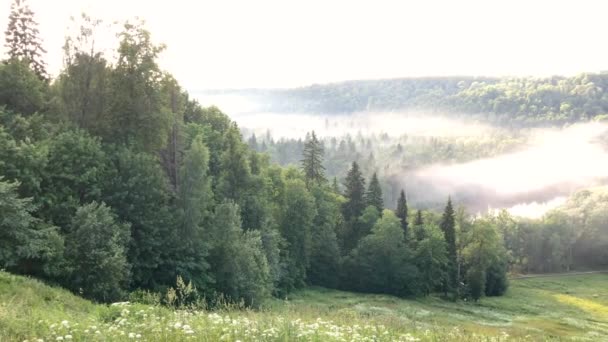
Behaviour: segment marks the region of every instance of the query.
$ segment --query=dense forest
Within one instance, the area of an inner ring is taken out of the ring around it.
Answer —
[[[460,163],[499,155],[517,150],[526,146],[528,138],[525,134],[511,131],[492,131],[481,136],[461,137],[452,137],[403,135],[399,137],[392,137],[385,133],[378,135],[365,136],[361,135],[354,136],[330,137],[319,139],[323,147],[325,158],[323,165],[328,179],[344,179],[350,163],[357,161],[365,178],[369,178],[375,172],[382,177],[380,181],[383,192],[383,198],[388,208],[395,208],[401,187],[403,187],[402,175],[413,172],[422,167],[440,163],[445,164]],[[256,151],[267,154],[272,161],[284,166],[296,166],[300,164],[306,141],[310,138],[309,135],[299,139],[282,138],[275,140],[270,133],[258,137],[254,133],[246,139],[249,146]],[[410,196],[415,198],[416,205],[426,208],[436,208],[440,203],[421,199],[425,196]],[[341,181],[337,187],[341,189]]]
[[[65,65],[58,77],[50,78],[45,71],[44,55],[33,14],[24,1],[13,2],[6,37],[8,56],[0,65],[0,268],[62,285],[83,296],[105,302],[124,299],[139,300],[161,293],[166,304],[177,301],[203,301],[210,305],[226,301],[258,306],[271,296],[286,296],[289,292],[307,285],[404,296],[422,296],[437,292],[450,299],[500,295],[508,288],[507,271],[553,271],[570,268],[603,266],[608,262],[604,204],[605,196],[586,192],[577,195],[568,210],[535,222],[519,222],[507,214],[472,216],[445,196],[447,203],[441,213],[408,208],[407,195],[402,189],[394,189],[399,195],[394,203],[385,202],[378,174],[364,175],[356,160],[340,164],[345,177],[328,179],[324,161],[334,157],[312,132],[301,143],[298,166],[283,167],[271,162],[267,153],[248,147],[237,125],[216,107],[203,108],[156,62],[164,46],[155,44],[142,23],[125,23],[118,37],[115,59],[95,50],[95,34],[101,22],[82,15],[78,33],[65,39]],[[585,212],[583,226],[573,220]]]
[[[597,117],[608,112],[608,97],[605,90],[608,86],[608,74],[582,74],[574,77],[524,78],[452,77],[364,80],[310,86],[292,89],[262,90],[235,90],[213,91],[207,93],[244,95],[260,103],[258,110],[263,111],[305,113],[349,113],[365,111],[390,111],[421,110],[427,112],[448,113],[481,119],[497,124],[516,127],[535,125],[564,124]]]

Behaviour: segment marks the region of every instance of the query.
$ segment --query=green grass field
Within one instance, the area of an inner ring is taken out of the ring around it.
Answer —
[[[608,274],[597,274],[535,278],[513,280],[506,296],[495,298],[484,298],[478,303],[457,302],[451,303],[434,297],[412,300],[406,300],[384,295],[367,295],[315,288],[303,290],[293,294],[286,300],[273,300],[261,311],[238,311],[198,312],[172,311],[167,308],[136,304],[107,306],[95,304],[77,297],[64,290],[47,286],[41,282],[0,272],[0,341],[54,341],[58,340],[97,341],[127,341],[131,340],[162,341],[194,340],[199,341],[289,341],[294,340],[317,341],[435,341],[572,340],[608,341]]]

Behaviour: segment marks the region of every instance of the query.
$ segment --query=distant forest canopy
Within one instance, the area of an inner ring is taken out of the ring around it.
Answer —
[[[435,77],[362,80],[325,84],[289,89],[257,89],[210,91],[204,93],[211,94],[221,94],[244,95],[260,103],[259,111],[333,114],[372,111],[424,110],[429,112],[454,113],[472,116],[498,124],[519,126],[530,125],[562,124],[591,119],[608,112],[608,74],[582,74],[572,77],[557,76],[544,78],[530,77],[508,78],[478,77]]]

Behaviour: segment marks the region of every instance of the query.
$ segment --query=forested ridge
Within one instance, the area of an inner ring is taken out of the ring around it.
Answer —
[[[257,306],[270,296],[285,296],[292,290],[310,285],[404,296],[421,296],[440,291],[448,299],[501,295],[507,288],[507,270],[530,268],[529,253],[535,252],[513,244],[524,235],[511,239],[518,225],[504,225],[500,216],[473,217],[451,202],[447,193],[444,213],[408,208],[406,192],[398,188],[398,203],[384,203],[378,174],[365,178],[357,162],[349,163],[345,179],[327,179],[324,166],[325,150],[313,131],[305,141],[299,166],[285,168],[270,162],[268,155],[252,150],[243,140],[238,126],[216,107],[200,107],[167,71],[161,70],[156,62],[164,46],[155,44],[141,23],[126,23],[118,37],[115,61],[93,48],[100,22],[83,15],[79,32],[65,41],[65,65],[58,77],[51,79],[44,70],[44,53],[40,53],[34,14],[24,1],[14,1],[6,40],[9,56],[0,67],[0,268],[57,283],[83,296],[105,302],[127,299],[142,300],[161,292],[164,303],[204,301],[208,306],[227,301]],[[589,234],[567,243],[593,241],[604,232],[589,224]],[[555,268],[574,265],[578,254],[568,253],[569,259],[555,261]],[[603,255],[589,264],[600,265],[607,261]],[[601,239],[594,248],[605,248]],[[538,262],[545,265],[544,253]]]
[[[608,113],[608,97],[605,91],[608,87],[608,73],[588,73],[570,77],[559,76],[547,77],[506,77],[502,78],[482,77],[428,77],[349,81],[337,83],[315,85],[290,89],[256,89],[213,91],[205,92],[215,94],[235,94],[244,95],[260,102],[260,107],[256,110],[265,111],[303,113],[341,114],[365,111],[420,111],[432,113],[453,114],[485,120],[497,124],[511,126],[551,125],[569,123],[590,119]]]

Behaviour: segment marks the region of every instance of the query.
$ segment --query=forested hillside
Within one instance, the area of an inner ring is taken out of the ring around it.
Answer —
[[[308,285],[402,296],[425,296],[435,292],[450,300],[502,295],[506,291],[508,270],[544,271],[607,265],[608,258],[600,253],[591,257],[577,252],[606,250],[606,234],[599,210],[577,235],[567,235],[576,225],[565,219],[564,233],[542,228],[554,221],[539,221],[530,233],[507,215],[471,216],[461,206],[455,206],[446,192],[443,213],[408,208],[406,192],[401,188],[390,189],[399,196],[391,203],[385,203],[380,177],[374,172],[365,175],[356,161],[332,161],[335,168],[343,168],[344,179],[328,179],[324,159],[335,158],[340,149],[326,151],[313,131],[302,143],[298,166],[284,167],[271,163],[268,155],[244,142],[238,126],[217,107],[203,107],[193,100],[172,75],[158,66],[158,58],[165,46],[156,44],[141,22],[124,24],[116,42],[115,59],[95,49],[95,33],[101,28],[100,22],[83,15],[78,33],[65,39],[65,65],[58,77],[48,77],[34,15],[24,1],[14,1],[5,42],[10,55],[0,66],[0,268],[11,272],[31,275],[65,287],[78,294],[102,302],[122,300],[145,301],[155,297],[165,304],[202,304],[212,306],[235,302],[256,307],[272,296],[281,296]]]
[[[237,90],[215,91],[204,93],[243,95],[260,104],[258,110],[263,111],[305,113],[332,113],[336,114],[366,111],[394,111],[415,110],[433,113],[449,113],[478,118],[502,125],[519,126],[558,124],[570,123],[591,118],[608,113],[608,96],[605,91],[608,87],[608,74],[582,74],[574,77],[526,78],[449,77],[389,79],[352,81],[282,90]]]
[[[451,298],[502,294],[506,288],[505,252],[496,230],[490,225],[479,225],[492,249],[476,247],[472,234],[467,257],[456,259],[454,214],[449,201],[440,226],[419,221],[411,226],[404,195],[398,213],[386,209],[377,177],[367,187],[356,162],[351,164],[344,191],[335,187],[325,177],[323,149],[313,133],[304,146],[302,168],[282,168],[269,162],[268,157],[247,147],[236,124],[217,108],[203,108],[193,101],[169,73],[159,68],[157,60],[164,46],[155,44],[141,23],[125,23],[118,37],[115,61],[95,49],[95,34],[101,23],[84,15],[80,20],[81,29],[65,43],[65,66],[58,77],[51,79],[46,75],[33,12],[21,0],[13,4],[7,38],[9,56],[0,67],[0,160],[2,225],[0,267],[56,282],[84,296],[101,301],[125,299],[129,293],[164,292],[183,280],[197,290],[191,296],[205,299],[211,305],[218,301],[240,301],[256,307],[271,295],[281,295],[308,284],[405,296],[423,295],[439,289]],[[459,277],[466,280],[467,287],[461,287]],[[417,227],[417,239],[409,227]]]

